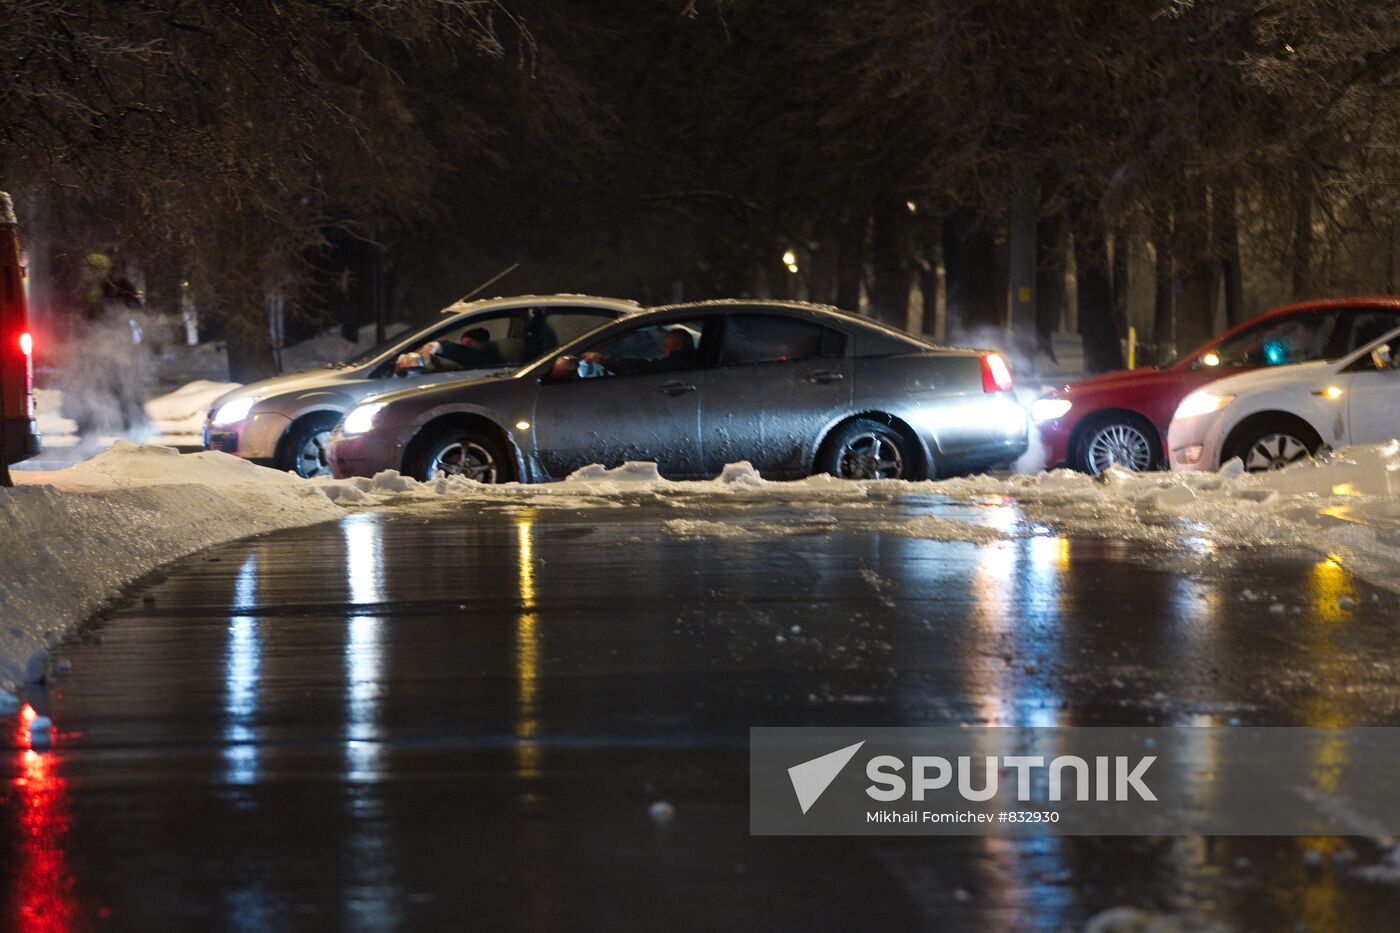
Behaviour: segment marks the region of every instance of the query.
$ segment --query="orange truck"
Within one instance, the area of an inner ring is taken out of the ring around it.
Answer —
[[[37,429],[33,390],[33,338],[29,328],[26,294],[23,285],[24,271],[20,261],[18,226],[12,202],[8,194],[0,191],[0,447],[5,467],[40,453],[40,437]]]

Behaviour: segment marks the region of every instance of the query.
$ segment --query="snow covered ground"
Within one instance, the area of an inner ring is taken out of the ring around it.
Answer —
[[[58,471],[17,473],[15,488],[0,489],[0,539],[6,559],[0,575],[0,694],[44,673],[45,652],[70,629],[119,593],[122,587],[174,558],[221,542],[261,532],[335,518],[344,513],[320,491],[289,474],[280,474],[221,453],[180,455],[172,449],[119,442],[112,449],[74,467]]]
[[[1130,539],[1207,558],[1221,548],[1286,547],[1313,551],[1384,587],[1400,588],[1400,442],[1341,450],[1326,463],[1297,465],[1279,473],[1252,475],[1229,469],[1217,474],[1131,474],[1114,470],[1101,480],[1066,471],[1007,477],[979,477],[915,483],[897,481],[843,482],[825,475],[792,482],[766,482],[747,464],[731,464],[713,481],[673,482],[660,477],[653,463],[630,463],[612,470],[590,465],[557,484],[487,486],[457,478],[421,483],[388,471],[372,479],[307,481],[216,452],[181,455],[171,449],[122,443],[69,469],[17,474],[18,487],[0,491],[0,539],[9,558],[0,572],[0,690],[13,690],[27,678],[42,675],[46,649],[134,580],[167,562],[210,545],[255,533],[338,518],[347,510],[440,501],[495,506],[626,508],[639,497],[665,500],[678,510],[665,528],[677,536],[750,540],[855,529],[998,548],[1011,538],[1063,533]],[[830,515],[830,508],[895,503],[931,504],[951,501],[961,506],[955,517],[912,514],[892,520],[873,508],[868,518]],[[795,526],[744,522],[745,503],[756,500],[810,503],[809,516]],[[733,521],[686,515],[687,506],[720,497],[734,506]]]

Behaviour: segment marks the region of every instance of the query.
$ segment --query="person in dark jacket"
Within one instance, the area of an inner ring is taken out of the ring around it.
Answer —
[[[415,359],[416,354],[405,354],[400,356],[397,365],[401,368],[409,368],[425,364],[437,369],[470,369],[501,365],[503,361],[498,350],[491,341],[490,333],[484,327],[470,328],[461,335],[459,342],[441,341],[431,341],[418,350],[421,359]]]

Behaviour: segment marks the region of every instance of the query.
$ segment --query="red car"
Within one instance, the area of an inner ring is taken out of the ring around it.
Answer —
[[[1113,465],[1140,472],[1166,466],[1166,430],[1179,403],[1187,394],[1216,379],[1250,369],[1340,357],[1400,326],[1400,297],[1361,297],[1307,302],[1276,309],[1233,328],[1173,362],[1160,367],[1112,372],[1072,383],[1041,397],[1032,406],[1032,416],[1042,433],[1049,467],[1068,466],[1096,475]]]

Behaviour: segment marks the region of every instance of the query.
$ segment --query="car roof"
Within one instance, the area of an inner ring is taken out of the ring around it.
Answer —
[[[798,311],[838,319],[837,322],[876,330],[914,345],[928,348],[947,349],[922,337],[832,305],[794,300],[772,299],[714,299],[679,303],[648,308],[648,312],[658,312],[735,308],[751,308]]]
[[[1295,303],[1275,308],[1240,323],[1222,333],[1217,340],[1223,340],[1247,328],[1272,319],[1310,312],[1335,308],[1387,308],[1400,311],[1400,297],[1392,296],[1373,295],[1311,300]]]
[[[498,296],[465,302],[461,301],[455,302],[441,310],[441,315],[455,315],[468,312],[478,312],[501,308],[565,305],[604,308],[620,311],[625,315],[640,312],[643,307],[634,300],[564,293],[545,295]]]

